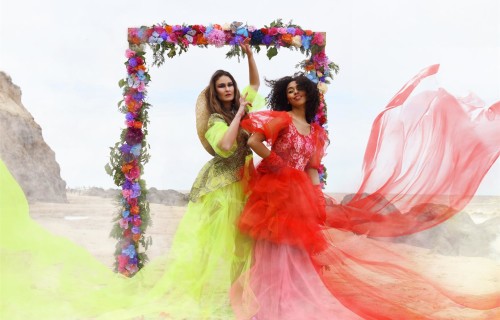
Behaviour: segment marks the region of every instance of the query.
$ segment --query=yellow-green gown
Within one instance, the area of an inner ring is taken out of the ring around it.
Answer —
[[[252,242],[238,232],[235,222],[243,207],[245,200],[242,177],[247,175],[252,154],[246,145],[246,136],[242,131],[230,151],[225,152],[216,146],[229,126],[220,115],[211,114],[206,137],[217,154],[201,170],[193,186],[186,212],[175,235],[171,249],[166,256],[153,261],[132,278],[126,278],[113,272],[99,262],[83,248],[64,238],[52,235],[29,217],[29,206],[21,189],[4,164],[0,162],[0,319],[232,319],[233,315],[229,304],[228,291],[233,280],[243,271],[247,270],[251,261]]]

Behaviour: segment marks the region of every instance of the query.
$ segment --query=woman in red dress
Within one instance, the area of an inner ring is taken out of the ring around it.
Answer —
[[[325,130],[313,121],[319,104],[317,86],[305,76],[286,77],[270,82],[272,90],[268,97],[271,110],[251,114],[240,123],[242,127],[252,133],[248,143],[255,153],[263,158],[249,184],[248,201],[239,220],[239,230],[255,239],[253,266],[234,283],[231,290],[231,303],[238,319],[276,320],[329,319],[493,319],[499,315],[500,294],[497,289],[488,288],[473,292],[454,287],[443,280],[442,259],[428,254],[425,250],[387,242],[374,237],[396,237],[429,228],[445,220],[463,208],[500,152],[499,138],[484,139],[483,131],[492,133],[499,130],[500,109],[494,106],[488,110],[489,117],[474,112],[474,119],[459,110],[473,111],[471,105],[440,90],[409,97],[420,81],[438,70],[434,65],[416,76],[395,96],[385,111],[376,119],[365,157],[365,175],[359,190],[351,199],[341,204],[326,202],[319,185],[318,167],[328,141]],[[393,159],[393,172],[384,170],[383,162],[388,142],[406,151],[401,154],[389,152]],[[486,263],[483,268],[493,275],[500,269]],[[449,129],[450,124],[462,131],[460,138]],[[444,160],[457,158],[454,163],[447,170]],[[395,118],[389,113],[397,107],[401,118]],[[475,168],[473,178],[461,168]],[[388,139],[396,132],[400,140]],[[418,146],[418,152],[409,151],[411,146]],[[451,114],[442,111],[443,104]],[[414,136],[422,138],[420,145]]]

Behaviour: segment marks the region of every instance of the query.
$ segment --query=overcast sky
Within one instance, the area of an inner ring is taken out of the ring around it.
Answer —
[[[0,69],[8,73],[23,92],[22,101],[42,128],[45,140],[55,152],[63,178],[70,187],[114,187],[112,180],[103,170],[109,155],[109,148],[118,140],[125,116],[117,111],[117,103],[121,98],[121,90],[116,83],[127,74],[124,66],[128,27],[148,26],[164,21],[170,24],[203,24],[241,21],[260,28],[278,18],[296,23],[304,28],[327,33],[327,55],[340,66],[340,73],[332,83],[326,96],[332,145],[325,160],[329,173],[327,191],[342,192],[354,191],[359,183],[363,153],[372,121],[401,86],[422,68],[435,63],[442,65],[436,82],[455,95],[465,95],[471,90],[489,105],[500,99],[500,2],[496,0],[411,0],[345,1],[331,0],[309,1],[134,1],[0,0]],[[198,171],[209,158],[196,136],[194,108],[197,95],[207,83],[213,71],[221,68],[233,72],[241,87],[248,83],[246,61],[225,60],[227,48],[190,48],[188,52],[167,62],[160,68],[151,68],[152,81],[149,87],[150,116],[149,137],[152,159],[146,167],[145,178],[149,187],[189,190]],[[261,78],[275,78],[295,72],[295,65],[305,57],[299,53],[284,49],[269,62],[264,51],[256,56]],[[500,164],[498,160],[477,193],[500,195]]]

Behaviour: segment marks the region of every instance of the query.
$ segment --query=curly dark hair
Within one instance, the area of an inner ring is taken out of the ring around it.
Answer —
[[[299,90],[304,90],[306,93],[306,121],[311,124],[318,110],[320,100],[319,97],[319,91],[316,84],[301,73],[299,73],[292,76],[286,76],[276,80],[266,80],[266,84],[271,87],[271,91],[267,97],[268,104],[270,109],[276,111],[291,111],[292,108],[287,99],[287,87],[290,82],[295,81]]]

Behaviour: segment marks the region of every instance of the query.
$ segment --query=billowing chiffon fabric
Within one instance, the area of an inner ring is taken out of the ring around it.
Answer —
[[[412,94],[414,90],[422,80],[438,71],[439,65],[434,65],[423,70],[401,89],[393,98],[382,113],[375,119],[365,155],[362,184],[354,197],[343,205],[331,208],[329,224],[334,227],[346,229],[362,234],[385,237],[411,234],[431,227],[444,221],[462,209],[472,198],[484,176],[500,154],[500,101],[488,108],[483,108],[485,104],[473,95],[463,98],[456,98],[441,88]]]
[[[310,249],[307,242],[283,241],[252,230],[252,221],[258,222],[253,228],[273,229],[275,224],[263,224],[261,220],[274,221],[286,220],[296,215],[295,209],[309,206],[308,192],[302,189],[312,189],[311,183],[306,181],[299,187],[273,173],[254,176],[251,186],[262,184],[261,188],[251,189],[248,202],[241,216],[239,225],[242,231],[255,238],[254,264],[231,288],[231,301],[238,319],[485,319],[500,318],[500,290],[493,285],[479,287],[466,284],[485,283],[485,279],[500,280],[500,266],[487,259],[475,258],[475,272],[455,275],[452,282],[445,274],[452,273],[453,258],[431,255],[426,250],[369,238],[369,236],[388,237],[410,234],[433,226],[444,221],[464,207],[475,191],[479,183],[500,152],[500,111],[497,104],[486,110],[471,106],[472,100],[454,98],[442,89],[410,95],[421,80],[437,71],[437,66],[431,66],[412,79],[395,97],[384,112],[375,121],[365,157],[365,175],[358,193],[341,204],[330,202],[327,208],[327,220],[315,238],[321,235],[326,245]],[[317,147],[313,154],[298,152],[293,148],[280,148],[289,125],[274,114],[265,113],[252,115],[243,125],[248,131],[264,133],[274,150],[287,149],[289,154],[280,154],[284,159],[304,157],[304,163],[317,162],[313,155],[321,155],[322,149]],[[316,208],[302,212],[306,222],[317,217]],[[259,216],[254,210],[255,203],[260,203],[261,217],[256,219],[246,219],[250,212],[255,217]],[[289,210],[286,199],[292,199],[293,208]]]

